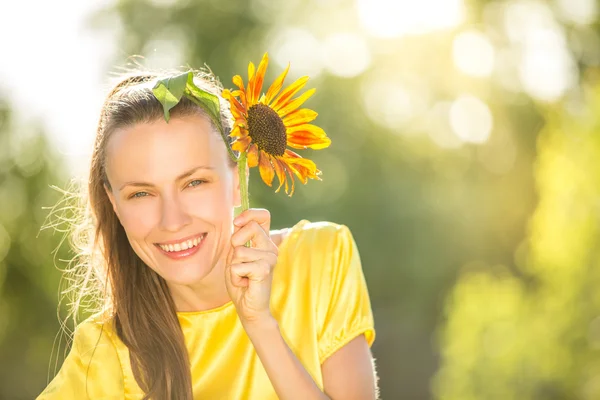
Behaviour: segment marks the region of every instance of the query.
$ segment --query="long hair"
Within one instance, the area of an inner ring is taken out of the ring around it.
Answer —
[[[145,399],[193,400],[190,365],[183,334],[177,317],[175,305],[165,280],[145,264],[134,251],[106,193],[111,188],[106,173],[106,146],[114,130],[140,123],[152,122],[164,117],[162,106],[155,98],[151,89],[156,80],[173,74],[140,73],[122,77],[108,95],[102,107],[91,160],[85,205],[72,228],[71,242],[78,254],[76,266],[69,272],[77,278],[71,289],[74,295],[72,315],[77,314],[85,300],[88,305],[92,299],[92,307],[85,310],[108,315],[116,333],[129,350],[132,370],[137,383],[145,393]],[[231,128],[231,117],[228,106],[220,95],[221,86],[211,73],[195,71],[195,83],[202,88],[220,97],[222,124],[227,134]],[[184,97],[170,112],[173,118],[199,114],[207,117],[202,109]],[[214,126],[215,134],[219,134]]]

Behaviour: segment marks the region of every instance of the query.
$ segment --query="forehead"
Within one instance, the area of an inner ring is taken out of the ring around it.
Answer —
[[[137,124],[114,131],[108,141],[106,155],[106,166],[109,179],[164,179],[181,174],[181,172],[200,165],[209,166],[217,170],[224,168],[227,164],[227,153],[222,138],[214,132],[211,125],[207,119],[199,115],[171,118],[168,123],[162,118],[153,122]]]

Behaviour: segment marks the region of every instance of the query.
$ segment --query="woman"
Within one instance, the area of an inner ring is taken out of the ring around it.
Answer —
[[[80,287],[80,298],[95,293],[104,307],[77,327],[71,349],[59,372],[38,399],[276,399],[368,399],[377,397],[376,377],[370,349],[375,334],[370,303],[355,242],[346,226],[302,221],[290,229],[270,232],[270,215],[267,210],[250,209],[233,219],[233,209],[240,204],[239,177],[220,136],[203,111],[185,97],[171,112],[171,121],[165,123],[162,106],[154,97],[151,89],[158,76],[150,74],[125,78],[111,91],[102,109],[92,160],[88,188],[91,230],[75,229],[92,248],[81,252],[84,285]],[[196,85],[219,96],[222,90],[209,74],[196,76]],[[231,130],[231,119],[226,102],[222,99],[222,124]]]

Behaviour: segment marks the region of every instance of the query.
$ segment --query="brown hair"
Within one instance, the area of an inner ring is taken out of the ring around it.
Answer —
[[[103,105],[99,122],[90,166],[85,215],[74,228],[72,240],[78,254],[76,277],[78,276],[72,313],[75,319],[84,299],[92,298],[95,310],[109,316],[117,335],[130,351],[131,366],[135,379],[146,395],[143,399],[160,399],[193,400],[189,360],[183,334],[178,320],[174,303],[165,280],[143,262],[133,250],[104,189],[110,189],[105,167],[107,142],[115,130],[138,123],[151,122],[164,117],[162,106],[154,96],[151,89],[157,79],[161,79],[175,74],[163,74],[143,73],[124,76],[109,93]],[[228,106],[220,95],[222,87],[210,72],[194,72],[196,86],[219,96],[221,103],[221,118],[226,135],[231,130],[231,117]],[[172,118],[198,114],[206,115],[202,109],[185,97],[171,111]]]

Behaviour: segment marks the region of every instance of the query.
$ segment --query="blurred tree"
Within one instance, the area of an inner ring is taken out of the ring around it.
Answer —
[[[538,141],[538,160],[535,173],[540,202],[531,221],[528,238],[515,254],[515,270],[511,272],[506,266],[483,263],[466,265],[452,294],[446,310],[448,321],[441,331],[442,365],[434,382],[435,397],[441,400],[499,399],[562,400],[587,400],[600,398],[600,299],[598,288],[600,284],[599,222],[600,176],[600,85],[597,70],[592,77],[590,70],[590,81],[578,102],[557,106],[547,111],[547,123]]]
[[[359,247],[375,313],[377,339],[373,349],[381,379],[382,398],[429,399],[429,381],[437,367],[437,355],[431,339],[447,289],[453,284],[457,268],[467,260],[482,259],[500,263],[511,262],[513,250],[524,237],[526,221],[533,209],[535,199],[531,167],[534,157],[535,136],[542,121],[529,97],[513,93],[480,80],[473,81],[453,69],[451,55],[453,32],[443,31],[438,34],[368,43],[373,54],[372,65],[361,76],[343,77],[319,70],[308,85],[319,89],[307,106],[320,112],[316,124],[324,128],[334,143],[329,150],[309,155],[323,172],[323,182],[310,182],[290,199],[263,185],[255,170],[251,171],[251,206],[268,208],[273,214],[273,227],[289,226],[301,219],[332,221],[350,226]],[[118,66],[127,62],[121,55],[141,55],[140,63],[152,67],[175,67],[181,63],[195,67],[209,65],[226,87],[231,87],[231,76],[245,73],[248,60],[257,63],[266,50],[274,60],[296,52],[307,56],[292,63],[288,83],[297,77],[297,67],[309,65],[322,49],[312,47],[312,36],[319,43],[332,33],[357,31],[355,0],[318,1],[216,0],[121,0],[92,19],[95,28],[120,29]],[[452,134],[448,121],[449,108],[456,96],[467,90],[487,100],[495,122],[493,137],[486,144],[463,143]],[[273,61],[267,73],[267,83],[282,71]],[[401,119],[414,106],[415,120]],[[402,93],[415,100],[404,109]],[[372,88],[373,81],[384,83]]]
[[[58,240],[48,232],[39,233],[47,215],[43,207],[52,206],[59,199],[59,194],[50,188],[49,184],[62,184],[65,170],[49,146],[45,135],[37,128],[21,124],[18,129],[13,120],[11,110],[6,102],[0,101],[0,361],[0,399],[14,400],[31,399],[40,393],[54,367],[49,365],[51,350],[59,366],[61,361],[61,343],[53,341],[59,331],[57,315],[57,291],[60,275],[56,269],[52,253],[57,247]],[[65,258],[65,251],[58,251],[56,258]]]

